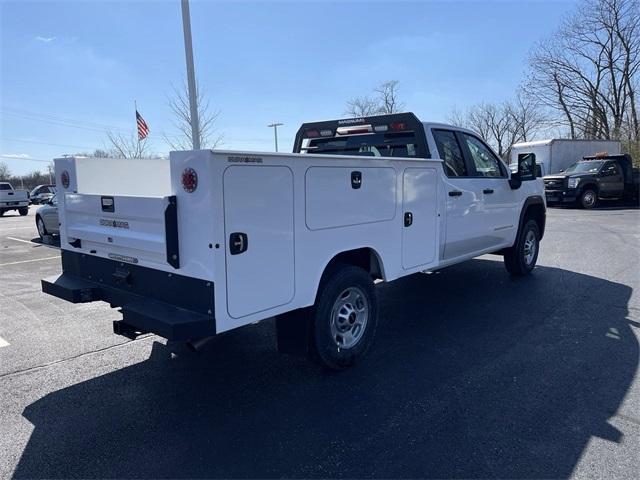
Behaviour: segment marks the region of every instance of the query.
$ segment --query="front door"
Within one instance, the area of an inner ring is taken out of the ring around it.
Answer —
[[[603,197],[616,197],[622,195],[624,187],[624,181],[621,169],[617,162],[612,161],[608,161],[602,168],[600,175],[600,195]]]
[[[470,175],[470,170],[464,155],[459,136],[454,131],[441,129],[433,129],[433,134],[438,150],[439,155],[443,162],[443,168],[446,176],[445,180],[446,224],[444,259],[450,259],[475,253],[485,249],[487,245],[484,201],[480,183]]]
[[[483,197],[483,223],[485,230],[484,240],[485,248],[499,248],[511,243],[515,237],[518,226],[519,217],[517,213],[518,203],[516,192],[509,187],[507,170],[505,166],[485,143],[475,136],[463,132],[459,134],[463,148],[469,158],[470,172],[474,182],[477,186],[476,192]]]

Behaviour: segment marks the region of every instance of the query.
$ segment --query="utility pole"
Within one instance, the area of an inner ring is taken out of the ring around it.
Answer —
[[[194,64],[192,43],[191,28],[189,4],[189,0],[181,0],[184,38],[188,85],[190,109],[190,119],[192,135],[193,150],[200,150],[200,135],[196,88]]]
[[[273,128],[274,128],[275,148],[275,152],[278,152],[278,139],[277,130],[278,126],[282,126],[284,124],[282,123],[274,123],[267,125],[268,127]]]

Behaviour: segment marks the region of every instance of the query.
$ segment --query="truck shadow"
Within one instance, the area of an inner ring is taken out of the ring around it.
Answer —
[[[592,436],[620,443],[622,434],[609,423],[633,380],[639,357],[638,344],[630,328],[639,324],[627,318],[631,287],[556,268],[540,267],[529,277],[511,281],[500,261],[476,260],[429,275],[417,275],[379,286],[381,317],[376,343],[368,358],[354,369],[338,374],[324,373],[300,358],[280,356],[273,350],[274,337],[270,321],[216,338],[198,355],[156,342],[148,360],[52,393],[29,405],[23,414],[35,427],[14,474],[16,478],[69,477],[344,477],[518,477],[568,477]]]

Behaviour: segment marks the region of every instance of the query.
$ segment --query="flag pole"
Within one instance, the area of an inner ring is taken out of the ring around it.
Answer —
[[[197,106],[197,100],[195,76],[192,42],[189,2],[188,0],[181,0],[183,27],[187,74],[189,99],[190,107],[190,119],[192,134],[192,147],[195,151],[200,149],[200,139],[199,120]]]
[[[136,127],[135,132],[137,140],[137,150],[139,153],[140,149],[140,137],[138,133],[138,123],[137,119],[138,115],[137,106],[137,102],[135,98],[134,101],[134,107],[135,111]]]

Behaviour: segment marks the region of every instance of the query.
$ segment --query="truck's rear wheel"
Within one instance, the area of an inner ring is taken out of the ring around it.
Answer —
[[[504,256],[505,267],[510,274],[516,276],[522,276],[531,272],[536,265],[539,249],[540,232],[537,224],[535,220],[528,220],[523,227],[519,235],[515,245],[507,250]]]
[[[21,216],[25,216],[28,215],[28,207],[22,207],[21,209],[20,207],[18,211]]]
[[[334,268],[323,281],[313,311],[309,350],[312,358],[321,365],[332,370],[341,370],[351,366],[364,356],[373,341],[377,324],[378,309],[376,296],[372,279],[366,271],[357,267],[345,265]]]
[[[580,199],[580,205],[585,209],[590,209],[594,208],[597,204],[597,192],[590,188],[586,188],[582,193]]]

